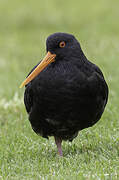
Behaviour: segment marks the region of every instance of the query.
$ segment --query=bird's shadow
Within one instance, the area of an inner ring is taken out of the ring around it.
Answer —
[[[69,144],[68,145],[66,144],[62,146],[63,153],[63,157],[68,158],[68,157],[72,157],[83,154],[89,151],[94,150],[89,147],[79,147],[78,145],[74,144],[73,145]],[[42,157],[43,156],[48,159],[50,160],[52,156],[53,157],[55,158],[56,157],[60,157],[57,152],[57,148],[55,147],[53,148],[48,150],[46,154],[42,153]],[[95,150],[99,148],[97,147],[95,147]]]
[[[87,154],[89,158],[88,161],[91,161],[91,158],[99,159],[100,154],[101,155],[104,155],[105,157],[110,159],[112,158],[110,154],[103,148],[101,144],[96,144],[92,146],[91,144],[86,144],[86,145],[84,144],[80,146],[81,145],[76,145],[74,142],[73,144],[69,143],[70,144],[63,144],[62,148],[63,150],[63,156],[61,157],[57,154],[57,148],[55,147],[51,149],[49,149],[47,153],[44,154],[43,152],[42,157],[43,155],[45,159],[46,157],[49,162],[53,158],[71,158],[71,157],[75,159],[75,157],[79,156],[80,158],[82,155],[85,161],[85,156],[86,158],[86,162],[87,160]]]

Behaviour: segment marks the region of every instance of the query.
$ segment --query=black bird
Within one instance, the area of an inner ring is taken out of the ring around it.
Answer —
[[[107,103],[108,97],[108,87],[106,83],[103,75],[100,69],[94,64],[89,61],[84,54],[81,48],[80,44],[73,35],[65,33],[54,33],[47,38],[46,45],[47,53],[44,59],[38,65],[34,67],[20,87],[26,86],[25,87],[24,102],[29,116],[29,120],[33,129],[36,133],[41,135],[42,137],[47,138],[50,136],[54,136],[56,144],[58,149],[58,153],[62,156],[62,151],[61,144],[62,140],[67,140],[71,141],[77,136],[79,131],[85,128],[93,126],[101,117]]]

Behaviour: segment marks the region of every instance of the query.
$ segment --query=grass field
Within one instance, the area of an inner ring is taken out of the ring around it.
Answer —
[[[118,21],[119,13],[119,1],[104,0],[96,1],[95,0],[89,1],[78,0],[74,1],[62,0],[58,1],[54,0],[38,1],[27,1],[23,0],[19,1],[11,0],[0,0],[0,180],[36,180],[40,179],[55,180],[84,180],[100,180],[107,179],[112,180],[119,179],[119,115],[118,111],[119,105],[119,25]],[[80,132],[78,137],[72,143],[66,142],[63,143],[63,149],[64,157],[60,159],[57,155],[57,151],[53,137],[48,141],[36,135],[31,129],[23,103],[23,97],[24,89],[19,89],[19,86],[29,71],[45,54],[45,43],[46,37],[52,33],[60,31],[63,32],[68,32],[74,34],[79,41],[87,57],[101,68],[104,74],[110,90],[108,105],[100,121],[93,127]]]

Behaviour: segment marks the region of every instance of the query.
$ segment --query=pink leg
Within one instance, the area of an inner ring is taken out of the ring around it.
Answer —
[[[63,156],[61,145],[62,141],[60,138],[54,137],[55,138],[55,142],[57,146],[58,150],[58,154],[61,156]]]

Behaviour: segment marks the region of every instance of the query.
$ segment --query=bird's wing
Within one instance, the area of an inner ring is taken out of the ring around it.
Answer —
[[[26,85],[25,88],[24,99],[24,103],[27,111],[29,114],[33,105],[33,93],[31,87],[31,83],[30,83]],[[28,73],[27,77],[30,75],[33,70],[37,67],[39,63]]]
[[[106,100],[103,100],[107,102],[108,96],[108,87],[104,79],[104,77],[102,73],[99,68],[95,66],[95,70],[92,74],[88,76],[84,73],[79,71],[79,72],[76,73],[76,76],[73,77],[75,78],[71,80],[75,83],[72,83],[73,87],[71,87],[73,90],[74,92],[74,88],[76,90],[80,98],[86,98],[84,97],[90,98],[94,98],[99,97]]]
[[[27,111],[29,114],[33,105],[33,95],[30,89],[31,88],[27,88],[25,89],[24,98],[24,103]]]
[[[105,104],[107,103],[108,95],[108,87],[105,81],[101,71],[100,72],[98,68],[99,73],[98,71],[97,73],[97,71],[93,73],[91,77],[88,78],[88,88],[90,93],[92,93],[92,95],[96,95],[98,98],[98,96],[104,100]]]

